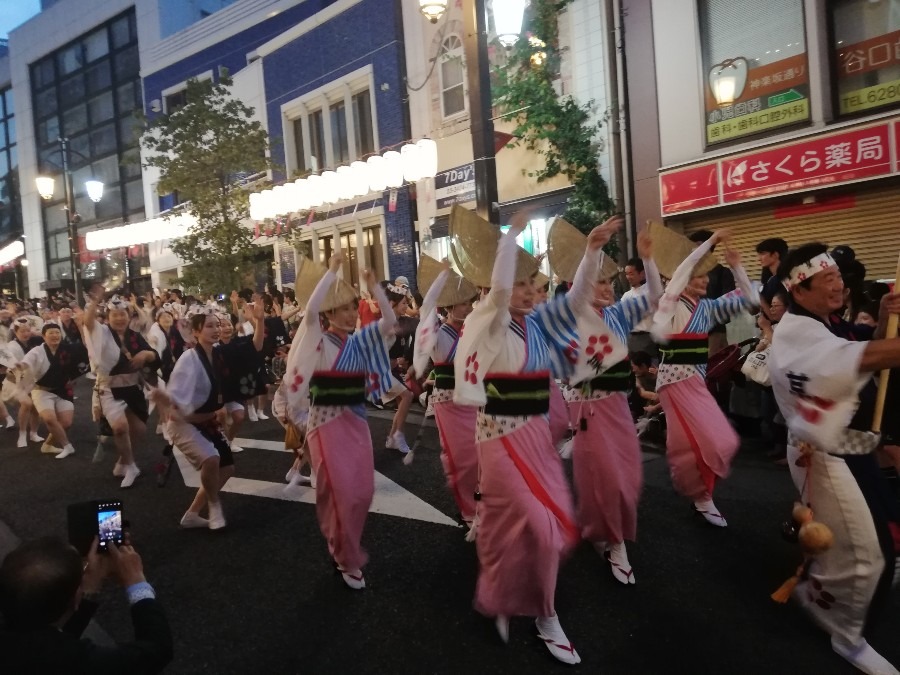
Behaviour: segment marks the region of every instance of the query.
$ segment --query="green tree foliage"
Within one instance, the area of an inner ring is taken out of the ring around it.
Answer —
[[[564,218],[586,233],[613,212],[615,208],[606,184],[599,172],[596,135],[601,125],[590,121],[594,101],[582,106],[571,96],[559,96],[555,85],[558,81],[561,56],[558,35],[557,16],[572,0],[531,0],[528,21],[529,35],[521,39],[507,53],[503,63],[492,69],[493,101],[501,113],[508,113],[517,125],[513,133],[527,148],[543,156],[544,167],[528,174],[540,182],[564,174],[574,187]]]
[[[158,189],[159,194],[178,193],[186,211],[196,217],[198,225],[185,236],[172,242],[172,250],[187,266],[180,281],[185,287],[205,292],[225,292],[245,285],[248,275],[252,275],[258,251],[254,245],[252,231],[243,224],[249,216],[249,198],[247,190],[240,185],[241,179],[267,170],[270,166],[267,156],[268,138],[260,123],[251,119],[254,110],[230,95],[231,80],[224,76],[218,83],[193,79],[187,82],[185,105],[146,124],[140,143],[146,152],[145,166],[158,168],[161,173]]]

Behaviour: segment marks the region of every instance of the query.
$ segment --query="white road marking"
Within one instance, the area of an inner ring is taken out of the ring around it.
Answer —
[[[375,491],[370,512],[456,527],[462,527],[457,522],[436,509],[382,474],[374,472]],[[310,486],[298,486],[287,488],[286,483],[272,482],[234,476],[221,489],[225,492],[311,504],[315,504],[315,492]],[[200,488],[200,474],[177,447],[173,450],[185,484],[192,488]],[[284,451],[283,443],[250,439],[234,439],[240,447]]]

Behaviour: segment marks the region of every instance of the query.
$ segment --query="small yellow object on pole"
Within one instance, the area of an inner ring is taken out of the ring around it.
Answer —
[[[872,431],[876,433],[880,433],[890,373],[890,369],[885,369],[880,372],[877,396],[872,425]],[[888,319],[885,337],[887,339],[896,338],[898,334],[898,321],[900,318],[897,314],[891,314]],[[900,257],[898,257],[898,262],[895,274],[894,293],[900,292]]]

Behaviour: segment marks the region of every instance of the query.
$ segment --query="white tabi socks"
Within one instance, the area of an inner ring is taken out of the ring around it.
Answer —
[[[868,675],[898,675],[898,670],[870,646],[867,641],[861,640],[859,644],[852,646],[835,636],[830,640],[834,651],[858,669]]]

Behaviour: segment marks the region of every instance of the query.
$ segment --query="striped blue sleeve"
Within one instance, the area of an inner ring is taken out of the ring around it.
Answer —
[[[738,314],[743,310],[746,304],[744,295],[738,290],[734,290],[716,299],[707,299],[703,301],[708,304],[712,320],[716,324],[720,324],[725,323]]]
[[[622,300],[605,309],[604,314],[614,313],[621,324],[621,328],[625,331],[626,335],[623,341],[627,341],[627,336],[633,329],[636,324],[640,323],[650,310],[650,304],[646,294],[640,294]]]
[[[636,321],[630,320],[628,309],[623,305],[630,300],[615,303],[603,310],[603,319],[607,326],[616,336],[620,341],[627,345],[630,332],[633,330],[633,326]],[[641,320],[638,317],[637,321]]]
[[[572,356],[577,348],[577,321],[566,295],[562,295],[536,307],[533,315],[543,334],[551,353],[552,368],[556,377],[566,377],[571,368]]]
[[[392,377],[388,349],[385,339],[380,330],[379,322],[373,322],[355,333],[352,339],[356,341],[361,359],[368,376],[366,395],[372,401],[377,401],[392,386]]]

